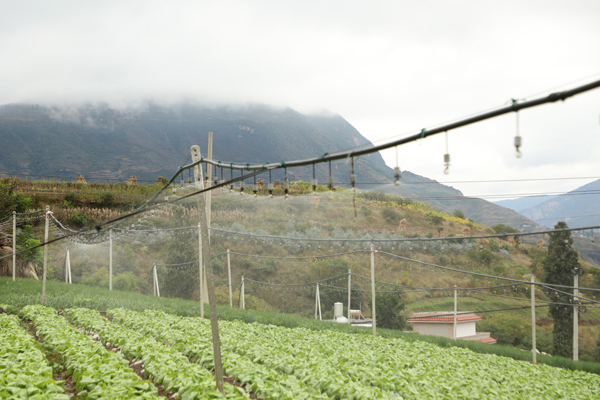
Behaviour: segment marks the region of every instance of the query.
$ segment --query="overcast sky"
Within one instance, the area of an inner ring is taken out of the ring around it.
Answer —
[[[600,1],[309,1],[50,1],[0,0],[0,104],[29,101],[40,103],[49,102],[106,101],[116,106],[149,98],[170,103],[184,99],[230,103],[258,102],[312,112],[325,109],[343,116],[372,142],[396,137],[483,110],[585,78],[600,79]],[[517,160],[512,140],[516,133],[515,114],[449,132],[450,175],[443,175],[444,135],[399,148],[400,167],[442,182],[591,177],[600,178],[600,88],[562,102],[520,112],[523,157]],[[449,183],[467,195],[547,193],[571,190],[595,179],[567,179],[520,182]],[[382,153],[388,164],[395,167],[395,151]]]

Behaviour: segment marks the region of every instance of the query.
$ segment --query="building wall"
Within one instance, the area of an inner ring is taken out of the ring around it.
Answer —
[[[432,335],[453,338],[453,322],[448,323],[444,322],[424,323],[413,322],[413,329],[414,331],[424,335]],[[476,324],[473,320],[469,322],[457,323],[457,338],[475,335],[476,333]]]

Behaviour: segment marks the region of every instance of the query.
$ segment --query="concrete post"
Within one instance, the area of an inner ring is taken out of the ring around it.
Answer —
[[[454,340],[457,340],[457,285],[454,285],[454,306],[453,325],[453,334]]]
[[[351,314],[350,312],[351,306],[351,269],[349,269],[348,272],[348,301],[347,305],[348,309],[348,324],[352,323],[350,321]]]
[[[575,305],[573,308],[573,360],[577,362],[579,358],[578,333],[578,306],[577,306],[579,299],[577,298],[578,294],[578,287],[579,273],[574,274],[574,296],[573,300]]]
[[[46,284],[47,270],[48,252],[48,248],[47,244],[44,244],[43,267],[43,272],[42,295],[42,303],[41,301],[42,306],[45,306]],[[44,243],[48,243],[49,231],[49,207],[47,204],[46,208],[45,219],[45,228]]]
[[[159,297],[160,297],[160,293],[158,280],[157,275],[157,268],[155,263],[154,268],[154,272],[153,270],[154,278],[155,288],[156,296]]]
[[[230,251],[231,250],[227,249],[227,256],[228,276],[229,296],[230,304],[230,308],[232,308],[232,292],[231,273],[231,268],[230,255]]]
[[[16,277],[16,242],[17,238],[16,223],[16,211],[13,211],[13,238],[12,242],[13,252],[12,261],[13,259],[12,268],[12,280],[15,281]]]
[[[374,267],[375,269],[374,254],[375,252],[374,245],[371,245],[371,275],[372,297],[372,320],[373,336],[376,336],[376,305],[375,284],[375,276]]]
[[[245,309],[245,296],[244,298],[245,292],[244,294],[245,290],[244,276],[242,276],[241,289],[240,301],[242,310],[243,309]]]
[[[198,224],[199,258],[199,290],[200,302],[202,303],[200,313],[201,318],[204,318],[204,276],[202,247],[203,249],[202,241],[202,237],[200,228],[200,224]],[[196,190],[200,190],[204,189],[203,172],[200,164],[193,167],[195,187]],[[191,157],[193,163],[200,161],[201,157],[200,147],[196,145],[191,147]],[[198,209],[200,214],[200,199],[198,195]]]
[[[531,280],[531,308],[532,330],[532,346],[533,364],[537,364],[537,359],[536,336],[536,323],[535,300],[535,291],[534,278],[532,275]]]
[[[109,290],[112,290],[112,286],[113,266],[112,243],[112,229],[110,229],[109,232]]]

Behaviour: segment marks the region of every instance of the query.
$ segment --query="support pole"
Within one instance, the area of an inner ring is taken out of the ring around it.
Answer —
[[[315,321],[317,319],[318,311],[318,307],[319,289],[319,285],[318,282],[316,286],[315,299],[315,308],[314,317]]]
[[[573,360],[577,362],[579,358],[579,354],[578,337],[579,337],[578,330],[578,298],[579,294],[578,287],[579,275],[578,271],[574,276],[574,296],[573,301],[575,305],[573,308]]]
[[[371,245],[371,275],[372,297],[372,320],[373,336],[376,336],[376,305],[375,284],[375,274],[374,269],[375,265],[374,258],[375,248],[374,250],[374,245]]]
[[[13,258],[12,269],[12,280],[15,281],[16,277],[16,242],[17,238],[16,223],[16,211],[13,211],[13,238],[12,242],[13,248],[13,255],[12,260]]]
[[[48,252],[48,248],[47,244],[44,244],[43,267],[43,272],[42,295],[42,300],[41,302],[42,306],[45,306],[46,284],[47,270]],[[49,216],[50,212],[47,204],[46,208],[45,219],[45,231],[44,242],[47,243],[49,235]]]
[[[151,270],[152,277],[153,295],[155,296],[157,295],[156,290],[156,277],[155,272],[156,264],[154,264]]]
[[[199,294],[201,306],[200,313],[201,318],[204,318],[204,276],[205,276],[203,268],[202,240],[202,236],[200,228],[200,224],[198,224],[198,233],[199,273]],[[203,174],[201,164],[200,164],[193,167],[195,187],[196,190],[200,190],[204,189]],[[192,162],[196,162],[200,161],[201,157],[200,147],[196,145],[191,147],[191,154]],[[198,211],[200,214],[200,196],[198,196]]]
[[[110,229],[109,232],[109,290],[112,290],[112,286],[113,266],[112,243],[112,229]]]
[[[69,249],[67,246],[66,250],[65,257],[64,271],[65,283],[68,283],[68,265],[69,253]]]
[[[348,300],[347,304],[348,310],[348,324],[352,323],[351,322],[351,311],[350,313],[351,307],[351,269],[349,269],[348,272]]]
[[[536,333],[536,323],[535,300],[535,291],[534,278],[532,275],[531,280],[531,308],[532,330],[532,348],[533,364],[537,364]]]
[[[157,272],[157,268],[155,263],[154,268],[154,277],[156,296],[159,297],[160,297],[159,282],[158,283]]]
[[[453,335],[455,341],[457,338],[457,285],[454,285],[454,306],[453,325]]]
[[[211,329],[213,344],[215,372],[215,377],[217,389],[224,395],[222,362],[221,355],[218,321],[215,293],[213,269],[209,236],[209,226],[207,221],[206,204],[204,195],[198,195],[200,223],[200,228],[202,243],[202,250],[205,257],[204,263],[205,267],[205,274],[208,296],[208,300],[210,312]],[[201,309],[205,308],[203,300],[201,303]]]
[[[241,289],[241,294],[240,298],[241,306],[242,309],[245,309],[245,287],[244,276],[242,276]]]
[[[317,296],[318,308],[319,320],[322,321],[321,307],[321,303],[320,296],[319,287],[317,283]]]
[[[229,296],[230,304],[230,308],[232,308],[232,292],[231,273],[231,268],[230,255],[230,251],[231,250],[227,249],[227,256],[228,276]]]

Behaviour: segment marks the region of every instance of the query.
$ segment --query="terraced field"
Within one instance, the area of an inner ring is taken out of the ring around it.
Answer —
[[[220,321],[224,373],[227,377],[225,388],[227,398],[300,399],[498,398],[600,399],[600,376],[580,371],[569,371],[544,365],[536,365],[499,356],[480,354],[456,347],[446,348],[423,342],[408,342],[401,339],[382,338],[331,331],[321,331],[228,321]],[[62,316],[51,308],[34,305],[18,310],[6,307],[32,323],[38,335],[44,340],[43,349],[60,354],[81,398],[159,398],[163,395],[184,399],[218,398],[223,396],[216,390],[212,373],[213,365],[210,326],[208,320],[177,316],[158,311],[137,312],[121,308],[108,311],[106,317],[94,310],[79,308],[65,310]],[[0,383],[9,390],[0,389],[0,398],[29,398],[27,390],[41,399],[67,399],[59,382],[52,380],[52,372],[39,345],[15,316],[2,314],[0,320],[3,329],[0,335]],[[133,372],[132,365],[141,366],[145,380]],[[17,356],[28,361],[15,364]]]

